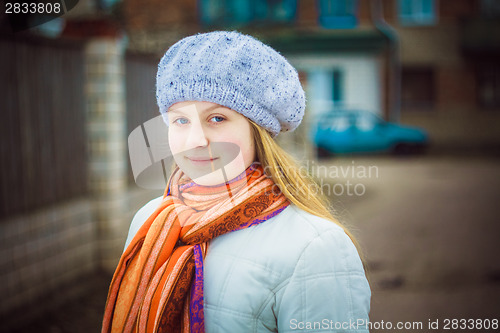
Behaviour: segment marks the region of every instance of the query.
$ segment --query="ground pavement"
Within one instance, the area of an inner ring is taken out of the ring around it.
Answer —
[[[370,318],[374,332],[407,331],[419,332],[488,331],[485,327],[493,324],[492,319],[500,320],[500,241],[500,220],[497,215],[500,195],[500,159],[494,158],[454,156],[450,157],[423,156],[406,158],[374,157],[331,159],[320,172],[336,172],[344,168],[344,176],[340,175],[333,183],[338,184],[359,184],[356,192],[340,194],[341,187],[337,186],[334,196],[334,204],[344,221],[351,224],[365,252],[373,294]],[[347,173],[348,168],[356,172]]]

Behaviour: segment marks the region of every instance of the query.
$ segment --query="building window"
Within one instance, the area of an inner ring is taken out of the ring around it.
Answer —
[[[484,64],[478,67],[477,72],[477,93],[478,101],[481,107],[489,109],[500,108],[500,65],[496,63],[491,63],[489,64]]]
[[[433,25],[437,23],[436,6],[436,0],[398,0],[398,15],[399,23],[403,25],[411,26],[426,25]]]
[[[221,25],[244,24],[250,21],[252,17],[251,13],[250,2],[246,0],[199,0],[199,9],[201,22],[205,25]]]
[[[402,68],[401,75],[401,100],[402,108],[406,110],[432,110],[435,103],[435,79],[434,70],[431,68]]]
[[[355,28],[358,23],[357,17],[358,1],[356,0],[318,0],[319,18],[319,23],[323,28],[340,29],[346,29]]]
[[[199,0],[199,11],[202,24],[209,26],[239,26],[246,25],[250,23],[266,23],[273,24],[294,22],[296,15],[297,0]]]
[[[317,115],[328,113],[345,106],[345,80],[346,72],[341,68],[324,68],[318,67],[307,72],[308,99],[311,104],[312,112]]]
[[[254,7],[254,20],[257,21],[280,22],[289,22],[294,20],[296,15],[297,0],[255,0],[251,1]]]

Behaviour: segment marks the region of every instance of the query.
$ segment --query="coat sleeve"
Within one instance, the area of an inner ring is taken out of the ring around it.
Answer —
[[[279,332],[368,332],[367,327],[371,293],[358,252],[350,239],[342,229],[335,227],[314,238],[303,250],[292,275],[281,291],[276,296],[276,313]]]

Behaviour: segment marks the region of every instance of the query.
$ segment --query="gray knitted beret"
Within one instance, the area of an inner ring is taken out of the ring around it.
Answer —
[[[303,117],[305,108],[305,95],[296,71],[283,56],[273,49],[252,37],[233,31],[218,31],[190,36],[179,41],[168,49],[158,65],[156,98],[160,111],[165,119],[168,108],[175,103],[183,101],[207,101],[222,105],[240,113],[269,131],[274,138],[281,131],[292,131],[299,125]]]

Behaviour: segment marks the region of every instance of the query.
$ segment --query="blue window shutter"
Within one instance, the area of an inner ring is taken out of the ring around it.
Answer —
[[[412,13],[412,0],[399,0],[399,16],[410,16]]]
[[[290,22],[294,20],[296,15],[297,0],[203,0],[198,0],[201,23],[206,25],[227,26],[236,26],[243,25],[257,21],[270,23],[281,22]]]
[[[429,17],[434,15],[434,1],[432,0],[423,0],[422,3],[422,12],[424,15],[425,16]]]
[[[229,21],[240,24],[250,22],[252,19],[253,13],[251,9],[251,1],[247,0],[225,0],[225,5],[228,9],[227,14]]]
[[[320,25],[326,28],[341,29],[347,29],[356,27],[358,22],[357,19],[357,4],[358,0],[318,0],[319,20]]]

